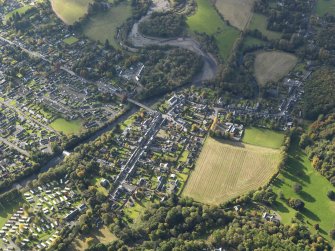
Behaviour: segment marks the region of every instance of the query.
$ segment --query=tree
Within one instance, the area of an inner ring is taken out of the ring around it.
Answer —
[[[334,200],[335,200],[335,192],[331,190],[327,192],[327,195],[329,199]]]
[[[303,201],[299,199],[292,198],[291,197],[288,201],[289,206],[296,210],[301,211],[304,207],[305,205]]]
[[[330,234],[329,232],[331,238],[334,240],[335,240],[335,229],[330,230]]]
[[[302,190],[302,186],[298,183],[294,183],[293,185],[293,189],[295,193],[300,193]]]

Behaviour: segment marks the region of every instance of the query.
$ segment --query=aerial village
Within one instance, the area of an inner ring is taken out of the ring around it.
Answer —
[[[6,179],[37,164],[32,156],[39,153],[53,154],[55,147],[68,140],[68,135],[52,126],[56,120],[81,120],[83,127],[79,134],[89,130],[101,128],[126,112],[125,106],[140,107],[123,122],[118,123],[114,128],[94,140],[95,149],[86,146],[79,146],[73,154],[81,153],[82,157],[98,163],[102,172],[86,174],[91,178],[89,183],[100,195],[108,198],[110,208],[127,218],[129,213],[141,203],[164,201],[171,193],[180,194],[206,139],[211,132],[217,137],[241,142],[246,125],[253,125],[266,128],[273,128],[284,131],[294,126],[291,112],[300,101],[304,83],[311,73],[293,74],[284,79],[279,90],[274,90],[272,94],[278,98],[278,103],[261,103],[251,101],[214,99],[195,88],[176,91],[163,97],[153,108],[132,99],[140,82],[145,63],[140,62],[130,63],[127,67],[119,65],[111,67],[106,63],[102,68],[113,68],[114,76],[109,76],[106,69],[99,71],[93,66],[110,59],[122,61],[123,54],[112,53],[84,38],[78,38],[60,25],[54,26],[52,31],[40,29],[52,19],[56,22],[61,22],[52,15],[47,15],[49,10],[31,13],[30,20],[38,32],[17,35],[8,24],[0,33],[0,179]],[[79,224],[80,218],[87,210],[89,203],[83,192],[78,189],[78,181],[68,174],[52,180],[39,182],[23,189],[23,204],[6,222],[0,229],[1,244],[8,250],[45,250],[59,240],[63,231]],[[6,20],[5,14],[18,8],[21,4],[15,0],[11,0],[8,9],[0,9],[0,19]],[[103,222],[97,216],[95,223],[97,227]],[[79,177],[81,170],[73,170]],[[87,56],[88,51],[94,48],[94,52]],[[25,2],[33,5],[34,0]],[[267,214],[264,218],[273,218]]]

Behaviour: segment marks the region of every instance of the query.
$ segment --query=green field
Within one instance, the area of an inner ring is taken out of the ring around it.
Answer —
[[[328,13],[334,15],[335,15],[335,0],[317,0],[317,6],[316,11],[319,16],[323,16]]]
[[[258,29],[261,33],[270,39],[280,39],[281,35],[281,33],[268,30],[267,29],[267,20],[266,16],[260,14],[254,13],[248,28],[250,30]]]
[[[63,20],[63,22],[69,25],[73,24],[86,14],[90,3],[94,1],[92,0],[51,0],[52,9],[59,18]]]
[[[223,59],[227,59],[229,56],[233,48],[234,44],[240,33],[238,30],[231,26],[229,26],[223,21],[215,10],[213,5],[207,0],[196,0],[197,4],[197,9],[195,14],[187,18],[187,24],[191,32],[201,32],[205,33],[209,35],[214,35],[217,44],[219,48],[220,54]]]
[[[289,224],[296,211],[287,205],[285,199],[291,198],[299,198],[305,202],[305,208],[301,213],[300,217],[304,219],[307,224],[313,229],[313,225],[317,223],[320,225],[320,234],[329,239],[329,230],[334,228],[335,220],[335,202],[330,200],[326,195],[329,190],[334,190],[334,188],[327,179],[320,175],[312,166],[306,154],[300,149],[299,149],[297,140],[293,140],[292,145],[289,151],[289,158],[287,166],[273,183],[273,189],[279,196],[279,192],[282,192],[285,198],[283,201],[278,195],[274,210],[277,210],[282,218],[283,223]],[[302,191],[298,194],[294,193],[292,186],[296,182],[302,185]]]
[[[95,41],[99,41],[103,43],[108,39],[111,45],[115,47],[119,46],[115,38],[117,32],[117,28],[121,26],[127,19],[127,18],[131,16],[131,7],[129,2],[123,2],[113,7],[106,12],[95,16],[91,18],[87,24],[83,27],[84,33],[87,37]]]
[[[26,5],[22,7],[10,12],[5,15],[5,20],[7,20],[12,17],[15,13],[23,14],[32,8],[32,6],[28,5]]]
[[[261,46],[266,44],[267,43],[259,39],[249,36],[248,36],[244,39],[243,43],[243,47],[245,48],[255,46]]]
[[[278,132],[271,130],[259,128],[251,127],[253,128],[247,128],[245,131],[243,138],[243,143],[259,146],[271,148],[275,149],[279,149],[282,145],[284,140],[284,134],[280,132]]]
[[[83,127],[82,126],[82,122],[81,120],[77,120],[69,121],[62,118],[59,118],[52,122],[50,125],[54,130],[62,132],[66,134],[78,134]]]
[[[76,37],[72,36],[70,37],[69,37],[63,40],[63,42],[69,45],[71,45],[79,41]]]

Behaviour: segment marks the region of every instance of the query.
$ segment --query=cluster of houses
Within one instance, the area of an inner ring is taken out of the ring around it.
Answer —
[[[70,222],[78,218],[86,209],[86,205],[80,201],[79,196],[70,187],[71,185],[69,180],[65,178],[55,181],[49,182],[31,189],[23,194],[24,199],[29,206],[29,210],[25,211],[21,208],[7,221],[0,231],[0,235],[5,246],[8,247],[18,247],[24,250],[44,250],[53,245],[54,241],[59,237],[58,234],[63,227]],[[39,240],[42,235],[44,241]]]

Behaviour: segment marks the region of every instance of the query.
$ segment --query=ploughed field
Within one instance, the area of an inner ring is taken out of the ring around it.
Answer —
[[[182,195],[191,197],[197,201],[208,204],[212,204],[216,205],[253,190],[257,189],[261,186],[265,185],[276,171],[280,160],[280,154],[279,150],[250,145],[237,142],[225,141],[220,141],[209,137],[206,141],[203,149],[196,163],[195,169],[191,174],[188,180]]]

